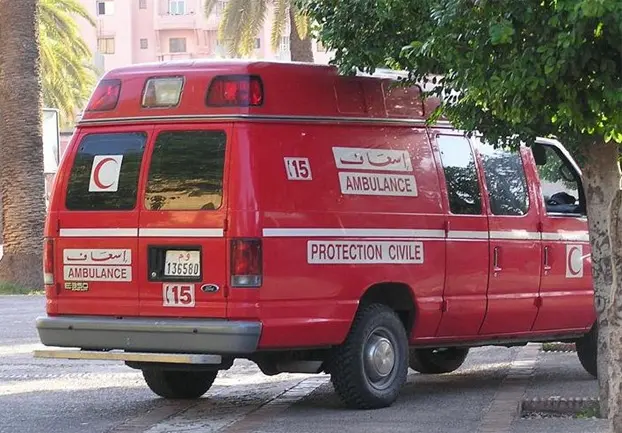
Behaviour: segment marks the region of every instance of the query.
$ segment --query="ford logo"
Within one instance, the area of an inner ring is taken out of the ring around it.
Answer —
[[[215,293],[219,291],[219,286],[214,284],[206,284],[201,287],[201,290],[206,293]]]

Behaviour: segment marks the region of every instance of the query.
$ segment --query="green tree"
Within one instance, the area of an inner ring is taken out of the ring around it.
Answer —
[[[0,51],[0,111],[2,118],[0,125],[0,141],[2,148],[0,178],[0,192],[2,200],[4,255],[0,263],[0,281],[16,283],[23,287],[40,289],[43,285],[42,265],[43,225],[45,213],[41,119],[42,98],[40,77],[39,28],[37,24],[38,0],[0,0],[0,45],[5,48]]]
[[[93,68],[90,66],[92,54],[80,34],[80,30],[76,22],[76,17],[83,18],[94,27],[95,23],[85,8],[76,0],[39,0],[39,28],[41,44],[41,69],[43,92],[43,101],[45,106],[57,108],[61,111],[62,124],[71,124],[76,113],[84,104],[90,95],[96,79]]]
[[[219,26],[219,38],[223,40],[230,54],[236,56],[247,56],[252,54],[255,44],[255,40],[265,21],[268,14],[269,7],[274,6],[274,19],[271,31],[271,41],[272,49],[277,51],[289,20],[290,28],[290,52],[292,61],[313,62],[313,56],[308,17],[296,6],[292,0],[229,0],[225,8],[222,21]],[[205,15],[209,17],[219,0],[205,0]]]
[[[532,143],[536,136],[550,136],[559,138],[578,158],[583,169],[588,208],[596,307],[599,318],[599,375],[601,394],[601,412],[606,414],[610,404],[612,429],[622,432],[622,257],[620,233],[608,226],[609,207],[614,196],[621,194],[619,183],[618,144],[622,138],[622,2],[615,0],[385,0],[375,2],[360,0],[296,0],[318,24],[321,39],[327,47],[336,51],[335,60],[345,73],[358,69],[371,72],[380,65],[408,71],[410,80],[427,82],[431,93],[442,98],[441,112],[458,127],[469,131],[480,130],[492,143],[514,145],[520,140]],[[619,209],[612,208],[612,223],[617,223]]]

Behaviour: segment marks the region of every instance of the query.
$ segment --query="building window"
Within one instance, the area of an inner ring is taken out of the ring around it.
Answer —
[[[285,37],[281,37],[279,47],[279,52],[284,53],[284,52],[288,52],[290,49],[290,38],[287,36],[283,36]]]
[[[186,12],[186,4],[185,0],[169,0],[169,14],[174,15],[184,15]]]
[[[225,0],[219,0],[217,4],[216,3],[215,12],[218,14],[222,14],[226,8],[227,4],[227,1]]]
[[[140,48],[143,49],[148,49],[148,39],[144,38],[143,38],[141,39],[140,40]]]
[[[102,38],[98,38],[98,51],[102,54],[114,54],[115,52],[115,41],[114,37],[106,37]]]
[[[170,38],[169,41],[169,52],[172,53],[185,53],[186,51],[186,38]]]
[[[113,15],[114,13],[114,1],[110,0],[98,0],[96,5],[97,7],[97,15]]]
[[[254,48],[256,49],[260,49],[261,47],[261,40],[260,38],[256,38],[255,41]]]
[[[147,9],[147,0],[139,0],[139,9]]]

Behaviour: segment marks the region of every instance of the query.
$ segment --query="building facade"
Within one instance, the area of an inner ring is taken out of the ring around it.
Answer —
[[[83,37],[93,52],[95,64],[100,73],[131,64],[182,59],[205,58],[223,58],[228,56],[222,43],[218,38],[218,28],[227,0],[220,0],[209,18],[204,15],[204,0],[79,0],[97,22],[95,28],[84,20],[79,21]],[[289,26],[285,29],[284,36],[276,52],[271,49],[270,34],[272,23],[271,14],[269,13],[263,28],[257,36],[253,58],[275,60],[289,60]],[[317,42],[313,41],[314,56],[316,63],[327,63],[331,58]]]

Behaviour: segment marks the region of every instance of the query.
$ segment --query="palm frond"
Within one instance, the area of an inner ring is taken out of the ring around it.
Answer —
[[[288,18],[288,9],[290,1],[288,0],[274,0],[274,19],[273,24],[271,30],[271,46],[273,51],[277,51],[279,45],[287,24]]]
[[[300,39],[306,39],[309,35],[310,20],[308,16],[303,11],[296,10],[295,13],[294,19],[297,31]]]
[[[206,18],[209,18],[213,11],[214,7],[218,4],[219,0],[205,0],[204,7],[204,13]]]
[[[40,38],[41,68],[44,102],[47,106],[57,108],[61,111],[61,122],[65,124],[72,121],[75,114],[83,105],[89,97],[95,82],[94,70],[91,64],[92,53],[80,34],[80,30],[75,20],[75,16],[80,16],[94,26],[95,22],[86,9],[76,0],[39,0],[39,24]]]

